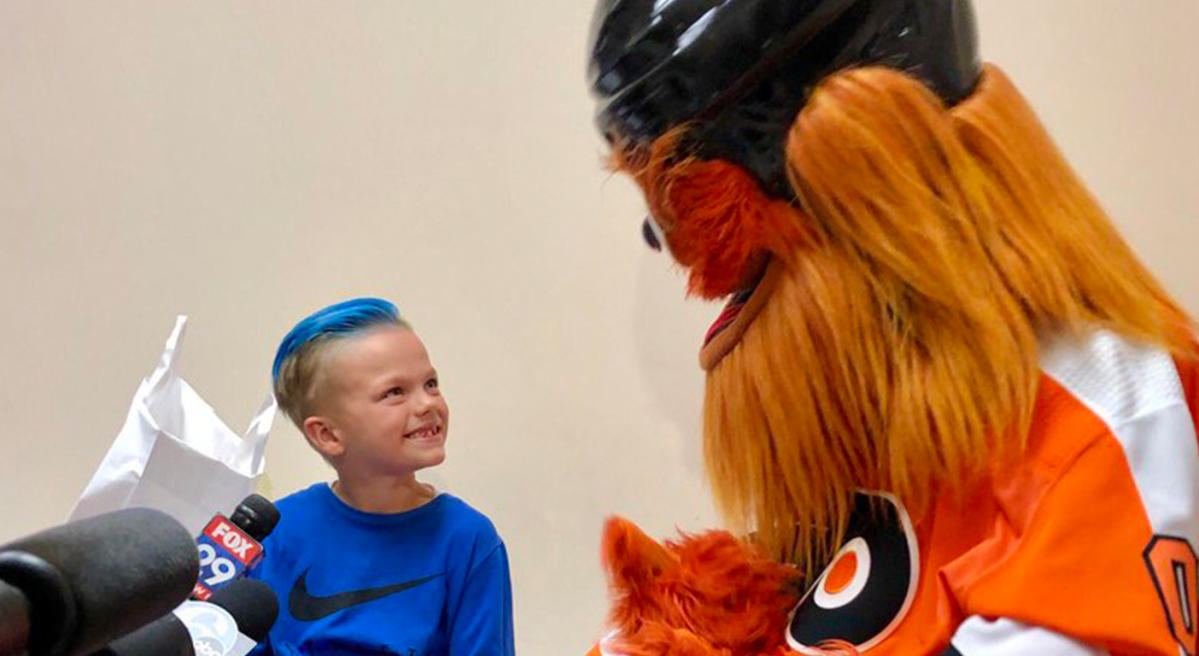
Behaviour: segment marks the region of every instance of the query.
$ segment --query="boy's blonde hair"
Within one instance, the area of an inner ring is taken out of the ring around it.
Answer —
[[[327,355],[332,344],[378,326],[393,326],[410,329],[410,325],[400,317],[395,305],[383,299],[371,298],[360,298],[346,301],[321,309],[297,323],[282,340],[276,354],[272,370],[273,391],[279,407],[301,431],[306,419],[314,414],[314,403],[325,380]]]

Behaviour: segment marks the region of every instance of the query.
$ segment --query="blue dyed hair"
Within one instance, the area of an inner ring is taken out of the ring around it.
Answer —
[[[278,348],[272,367],[272,382],[277,383],[282,365],[300,349],[314,340],[348,335],[376,325],[393,324],[404,325],[394,304],[386,300],[375,298],[358,298],[331,305],[314,313],[297,323],[283,339]]]

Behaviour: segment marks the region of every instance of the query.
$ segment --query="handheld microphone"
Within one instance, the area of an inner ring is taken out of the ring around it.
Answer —
[[[187,597],[199,569],[193,540],[181,524],[163,512],[145,508],[130,508],[72,522],[31,535],[0,547],[0,636],[8,636],[10,627],[28,624],[26,644],[0,654],[27,654],[31,656],[75,656],[88,653],[168,612]]]
[[[277,618],[278,604],[276,595],[265,583],[255,580],[240,579],[216,590],[207,602],[188,601],[171,613],[113,643],[92,656],[243,656],[264,639]]]
[[[21,655],[26,654],[26,648],[30,628],[29,615],[30,610],[28,600],[21,591],[0,581],[0,655],[16,654]]]
[[[272,531],[279,520],[279,512],[271,502],[258,494],[252,494],[241,502],[230,517],[217,513],[196,539],[196,547],[199,555],[200,573],[191,593],[192,599],[207,600],[218,589],[241,577],[262,559],[263,553],[261,542]]]

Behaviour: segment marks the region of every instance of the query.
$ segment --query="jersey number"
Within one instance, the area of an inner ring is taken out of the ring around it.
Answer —
[[[1199,578],[1196,553],[1187,540],[1169,536],[1155,536],[1144,552],[1145,560],[1150,570],[1165,610],[1171,631],[1188,656],[1196,656],[1196,646],[1199,635]]]

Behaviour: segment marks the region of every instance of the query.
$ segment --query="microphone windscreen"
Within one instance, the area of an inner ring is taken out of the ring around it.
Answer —
[[[172,612],[113,642],[103,649],[96,652],[91,656],[196,656],[190,632],[181,620]]]
[[[20,654],[26,651],[30,626],[30,611],[28,599],[20,590],[0,581],[0,654]]]
[[[48,591],[35,583],[48,577],[32,577],[34,590],[22,588],[33,604],[30,656],[87,654],[171,611],[187,598],[198,577],[198,555],[193,537],[180,523],[163,512],[145,508],[129,508],[65,524],[0,546],[0,555],[13,557],[0,559],[0,579],[21,588],[20,580],[26,570],[39,568],[21,565],[29,561],[49,566],[40,568],[58,574],[56,588],[68,590],[69,598],[58,600],[73,606],[74,620],[56,625],[53,615],[42,622],[36,599]]]
[[[223,608],[234,618],[241,633],[256,642],[262,642],[277,619],[279,606],[277,597],[273,590],[264,582],[252,579],[239,579],[215,591],[207,601]]]
[[[273,531],[280,518],[280,514],[274,504],[261,495],[251,494],[241,502],[230,517],[230,521],[244,530],[251,538],[260,543]]]

